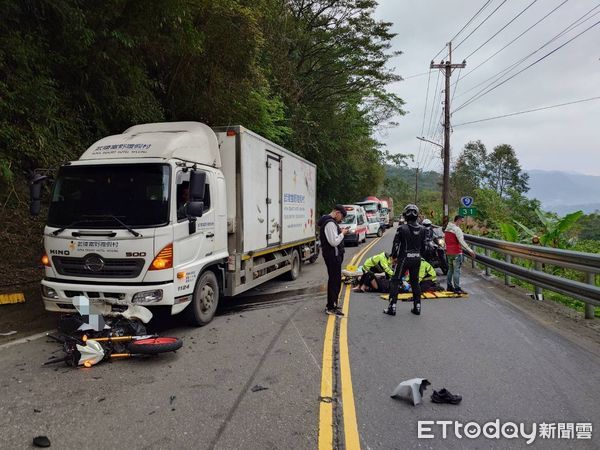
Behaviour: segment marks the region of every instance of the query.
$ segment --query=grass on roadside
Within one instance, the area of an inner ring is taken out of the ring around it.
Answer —
[[[544,300],[546,299],[562,304],[583,314],[585,310],[585,303],[582,301],[545,289],[543,291]],[[536,289],[533,285],[517,278],[511,277],[512,282],[516,285],[524,288],[532,292]],[[490,272],[498,278],[505,278],[503,273],[492,269]],[[594,307],[594,317],[600,318],[600,307]]]

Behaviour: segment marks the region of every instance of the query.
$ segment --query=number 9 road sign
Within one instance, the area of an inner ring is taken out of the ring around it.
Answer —
[[[473,204],[473,198],[469,196],[462,196],[460,200],[462,205],[466,208],[468,208],[472,206]]]

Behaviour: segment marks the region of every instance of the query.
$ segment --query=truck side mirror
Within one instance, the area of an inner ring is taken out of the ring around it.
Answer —
[[[186,213],[188,216],[195,217],[201,217],[203,213],[204,206],[204,202],[202,201],[191,201],[187,203],[186,208]]]
[[[35,174],[30,181],[29,185],[30,189],[30,213],[33,217],[39,215],[41,208],[41,200],[40,202],[41,195],[42,183],[48,179],[48,177],[37,174]]]
[[[189,198],[190,202],[203,201],[205,193],[206,176],[206,172],[202,171],[192,171],[190,174],[190,183]]]

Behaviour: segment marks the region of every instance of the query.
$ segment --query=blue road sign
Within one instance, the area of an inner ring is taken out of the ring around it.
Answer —
[[[462,205],[466,208],[468,208],[472,206],[474,201],[472,197],[468,196],[462,196],[460,200]]]

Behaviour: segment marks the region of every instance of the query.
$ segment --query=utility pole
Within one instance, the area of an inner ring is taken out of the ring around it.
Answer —
[[[445,227],[449,219],[448,203],[449,185],[450,157],[450,79],[453,69],[466,67],[466,61],[460,64],[451,64],[452,55],[451,42],[448,43],[449,52],[447,61],[436,64],[432,61],[429,68],[436,68],[444,70],[445,80],[444,124],[444,135],[443,158],[444,167],[443,178],[442,198],[443,208],[443,226]]]

